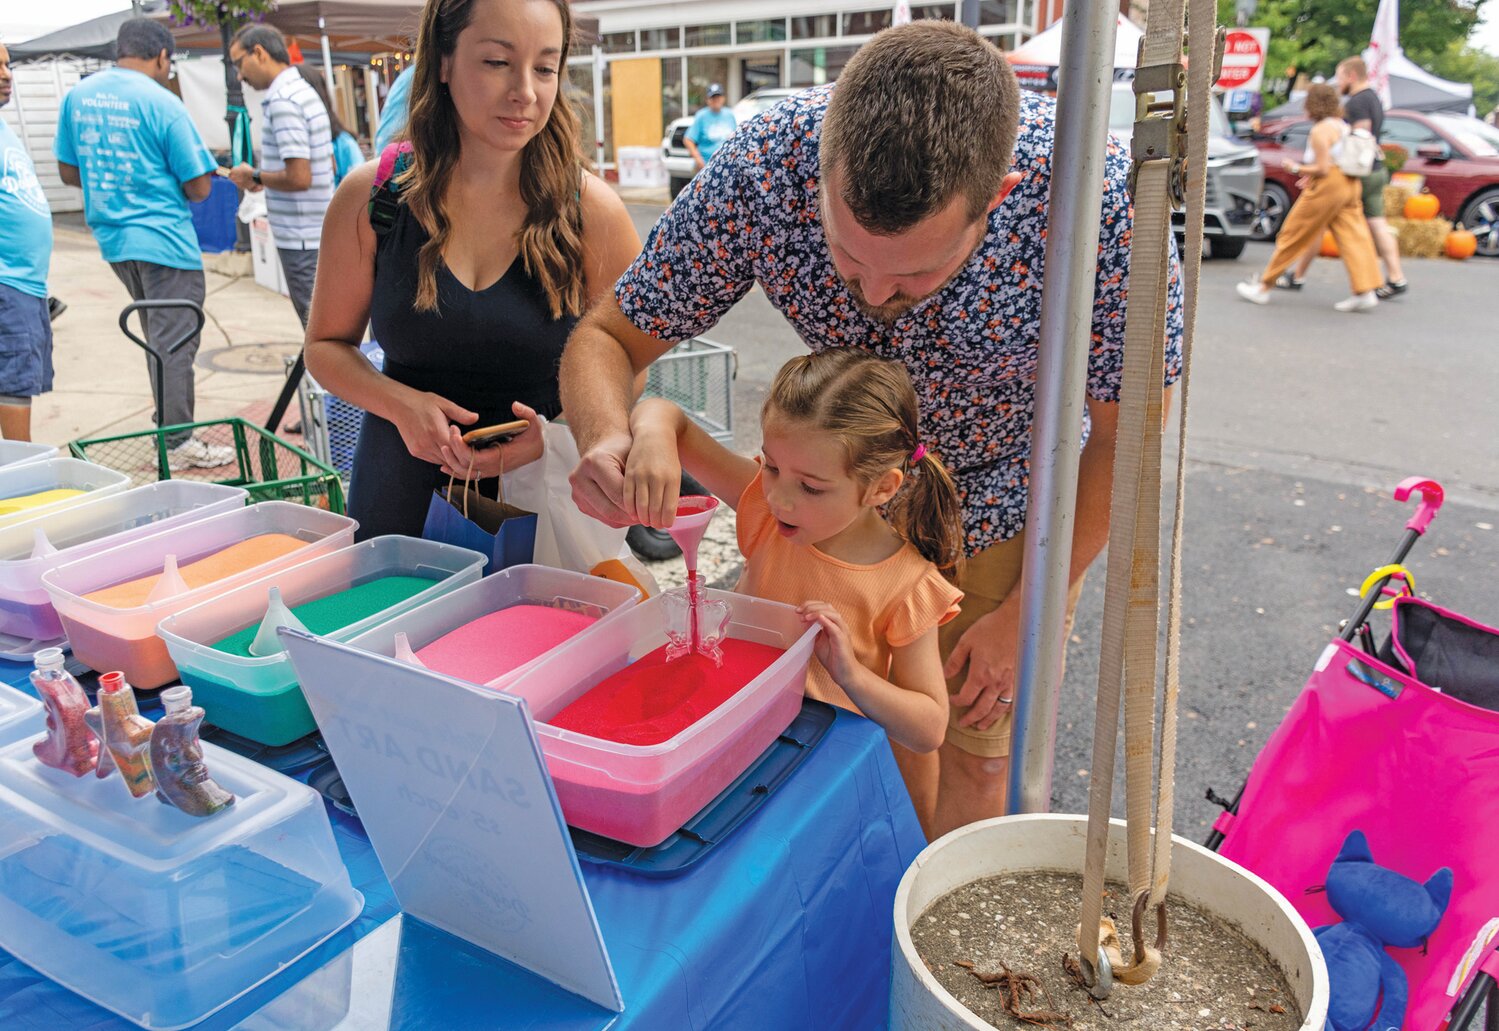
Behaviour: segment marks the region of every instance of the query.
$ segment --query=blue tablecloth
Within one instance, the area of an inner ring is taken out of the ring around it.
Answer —
[[[288,970],[196,1027],[206,1030],[238,1026],[330,1028],[354,1006],[349,1027],[423,1028],[686,1029],[754,1031],[883,1027],[886,1023],[893,896],[900,876],[925,843],[882,732],[869,721],[841,712],[821,743],[772,798],[724,844],[681,878],[655,880],[584,862],[584,874],[627,1007],[618,1018],[466,943],[412,921],[391,921],[398,907],[359,822],[329,807],[337,842],[354,884],[365,896],[365,909],[352,926]],[[132,1027],[0,951],[0,1026],[10,1031]],[[0,680],[29,689],[26,667],[0,662]],[[382,980],[388,997],[370,1013],[369,994],[379,994]]]

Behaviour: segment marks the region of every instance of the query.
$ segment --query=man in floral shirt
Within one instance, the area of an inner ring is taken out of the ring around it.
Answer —
[[[613,296],[588,315],[571,338],[561,369],[564,406],[584,457],[572,481],[581,508],[618,526],[638,521],[621,488],[630,446],[631,378],[680,340],[707,332],[756,282],[811,349],[854,346],[907,366],[920,400],[924,441],[952,471],[964,501],[968,560],[961,571],[963,614],[941,629],[952,703],[947,741],[935,757],[894,749],[929,837],[1003,811],[1018,635],[1019,585],[1026,509],[1055,105],[1047,97],[1021,92],[1002,54],[976,34],[951,22],[925,21],[882,32],[851,60],[837,84],[805,91],[745,124],[659,221]],[[1107,158],[1071,581],[1075,604],[1085,570],[1107,542],[1113,450],[1121,376],[1132,211],[1127,191],[1128,156],[1111,140]],[[1179,271],[1173,257],[1167,383],[1179,374],[1181,320]]]

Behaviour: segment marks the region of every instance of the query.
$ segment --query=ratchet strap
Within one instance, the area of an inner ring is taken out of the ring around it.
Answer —
[[[1095,995],[1107,994],[1110,978],[1129,984],[1144,984],[1159,967],[1166,938],[1165,898],[1169,881],[1177,715],[1182,539],[1189,381],[1200,270],[1211,88],[1223,53],[1214,0],[1156,0],[1151,4],[1134,83],[1137,107],[1131,180],[1134,207],[1123,377],[1116,448],[1082,905],[1078,942],[1085,978]],[[1178,399],[1180,431],[1167,598],[1165,655],[1159,751],[1156,746],[1163,412],[1172,208],[1186,209],[1182,360]],[[1127,960],[1113,924],[1102,911],[1121,702],[1125,726],[1127,842],[1133,951]],[[1183,64],[1183,18],[1189,22],[1190,69]]]

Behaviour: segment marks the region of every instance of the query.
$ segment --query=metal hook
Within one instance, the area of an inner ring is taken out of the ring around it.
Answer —
[[[1097,954],[1097,967],[1084,957],[1079,956],[1079,964],[1085,988],[1094,999],[1101,1000],[1108,998],[1112,992],[1113,982],[1112,967],[1105,951],[1100,947]]]

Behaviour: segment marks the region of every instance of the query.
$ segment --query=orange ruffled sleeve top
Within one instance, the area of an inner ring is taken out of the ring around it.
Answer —
[[[737,538],[746,565],[736,588],[739,593],[796,606],[815,599],[833,605],[846,622],[858,662],[877,674],[888,679],[892,648],[907,646],[957,615],[963,594],[908,542],[883,562],[866,565],[848,563],[788,540],[778,533],[764,495],[759,474],[745,490],[737,506]],[[814,657],[808,672],[806,695],[859,713],[857,707]]]

